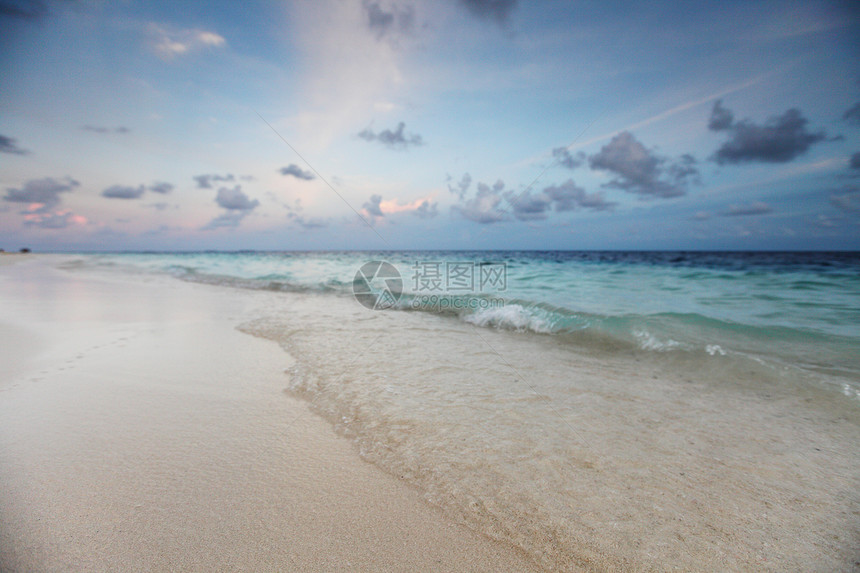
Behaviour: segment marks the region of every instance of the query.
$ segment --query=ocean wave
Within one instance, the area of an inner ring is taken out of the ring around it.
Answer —
[[[479,327],[552,337],[556,342],[612,352],[660,354],[666,358],[690,354],[712,361],[743,355],[796,366],[809,370],[860,379],[860,358],[856,357],[858,308],[856,303],[857,281],[845,271],[856,267],[856,260],[836,258],[838,264],[824,275],[816,258],[775,255],[740,256],[715,254],[678,257],[668,254],[591,253],[579,255],[580,261],[565,253],[510,253],[492,258],[507,262],[508,289],[497,296],[492,293],[422,295],[408,290],[410,261],[450,258],[484,260],[488,253],[399,253],[393,259],[391,253],[189,253],[177,254],[94,255],[81,260],[105,270],[126,269],[139,273],[165,273],[185,281],[253,290],[352,297],[353,276],[361,261],[374,257],[391,259],[401,270],[405,291],[391,311],[422,312],[451,318]],[[825,289],[812,295],[798,294],[805,289]],[[781,287],[772,287],[778,277]]]
[[[542,334],[548,334],[553,332],[552,323],[545,317],[538,316],[533,312],[518,304],[514,304],[498,308],[480,310],[474,313],[463,315],[463,320],[471,324],[482,327],[491,327],[521,331],[530,331]]]

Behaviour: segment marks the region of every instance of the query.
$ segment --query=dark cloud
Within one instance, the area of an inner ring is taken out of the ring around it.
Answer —
[[[689,155],[684,155],[677,162],[672,162],[648,149],[631,134],[625,131],[617,135],[596,154],[589,157],[590,168],[611,172],[616,177],[604,186],[617,188],[644,197],[670,198],[684,195],[689,184],[697,181],[698,173],[695,159]]]
[[[813,145],[828,138],[823,131],[810,132],[807,128],[808,120],[804,118],[799,110],[792,108],[781,115],[771,117],[762,125],[758,125],[748,120],[729,122],[727,126],[720,128],[730,134],[729,139],[715,152],[714,159],[720,164],[737,164],[745,162],[758,162],[781,163],[788,162],[803,154]],[[714,123],[714,113],[721,102],[716,102],[708,127]],[[730,111],[720,108],[724,120],[725,114],[731,115]],[[718,116],[717,125],[723,125],[720,120]]]
[[[423,140],[421,136],[417,134],[405,134],[405,122],[400,122],[394,131],[386,129],[376,134],[368,128],[359,133],[358,137],[370,142],[377,141],[390,148],[395,149],[405,149],[411,146],[419,146],[423,145]]]
[[[733,112],[722,106],[722,100],[716,100],[712,109],[708,124],[708,129],[715,131],[721,131],[730,129],[734,120]]]
[[[172,184],[165,182],[154,182],[148,189],[153,192],[160,194],[167,194],[171,192],[174,188]]]
[[[583,189],[575,185],[574,181],[570,179],[559,185],[545,188],[543,192],[551,199],[554,210],[559,212],[576,210],[578,208],[590,209],[597,211],[611,210],[618,204],[614,202],[606,202],[603,192],[588,193]]]
[[[829,200],[833,206],[841,210],[851,212],[860,212],[860,190],[848,190],[842,193],[835,193],[830,195]]]
[[[88,125],[85,125],[81,127],[82,130],[100,134],[108,134],[112,133],[123,134],[130,133],[131,130],[129,128],[121,126],[113,128],[108,127]]]
[[[34,211],[44,212],[58,205],[61,201],[60,194],[70,192],[81,184],[71,178],[67,177],[60,180],[49,178],[28,180],[21,189],[8,188],[4,200],[9,202],[35,204],[42,205]]]
[[[328,226],[328,222],[324,220],[317,218],[306,219],[300,216],[296,218],[296,222],[305,229],[311,229],[324,228]]]
[[[430,203],[429,200],[424,200],[419,206],[418,208],[413,211],[413,214],[420,218],[425,219],[436,217],[438,213],[438,206],[437,202]]]
[[[220,228],[230,228],[237,227],[247,215],[260,205],[257,199],[251,200],[241,189],[240,184],[232,188],[223,187],[218,190],[215,200],[218,205],[227,211],[213,219],[202,228],[204,230],[212,230]]]
[[[467,219],[483,224],[496,223],[507,219],[507,214],[502,210],[499,207],[503,200],[502,192],[504,191],[505,183],[499,179],[492,187],[484,183],[478,183],[477,188],[476,195],[472,198],[468,200],[461,200],[461,205],[452,206],[452,210],[458,212]]]
[[[123,199],[137,199],[141,197],[145,190],[144,186],[134,187],[128,186],[114,185],[104,190],[101,195],[106,198]]]
[[[850,168],[856,170],[860,170],[860,152],[855,153],[850,157],[849,164]]]
[[[46,15],[47,11],[46,1],[41,0],[0,0],[0,17],[17,18],[31,20],[38,19]]]
[[[844,113],[843,118],[844,120],[853,125],[860,126],[860,102],[858,102]]]
[[[583,189],[577,186],[571,178],[564,183],[547,187],[540,193],[525,192],[515,197],[512,192],[505,195],[513,211],[514,216],[519,220],[525,221],[545,219],[550,211],[563,212],[576,210],[581,208],[597,211],[612,210],[617,203],[607,202],[602,192],[589,194]]]
[[[18,146],[15,139],[6,136],[0,135],[0,152],[5,153],[20,155],[26,155],[30,153],[28,150],[23,149]]]
[[[472,178],[469,173],[464,173],[460,181],[454,186],[451,185],[452,178],[449,174],[446,179],[448,186],[450,192],[458,196],[461,201],[463,199],[471,184]]]
[[[567,147],[563,147],[553,148],[552,152],[555,162],[569,169],[575,169],[582,165],[586,158],[585,154],[582,152],[577,153],[575,156],[571,154]]]
[[[679,157],[677,161],[668,163],[665,169],[668,176],[669,180],[681,183],[692,182],[699,183],[699,172],[696,159],[691,154],[684,154]]]
[[[720,214],[723,216],[750,216],[770,213],[774,210],[770,206],[762,202],[755,202],[745,205],[740,205],[734,204],[730,205],[728,209]]]
[[[209,189],[213,188],[213,183],[223,183],[235,181],[235,177],[231,174],[224,175],[208,174],[200,175],[192,177],[197,183],[197,187],[203,189]]]
[[[292,212],[288,213],[288,218],[292,222],[306,230],[310,230],[328,227],[328,221],[320,218],[313,218],[307,219],[302,216]]]
[[[377,194],[371,196],[368,202],[365,202],[362,206],[365,211],[372,217],[385,217],[381,209],[380,204],[382,200],[381,196]]]
[[[530,190],[515,197],[511,191],[505,196],[513,210],[514,217],[519,220],[523,221],[538,220],[545,219],[547,211],[550,209],[551,200],[546,194],[542,193],[533,194]]]
[[[241,189],[239,184],[232,188],[223,187],[219,189],[215,200],[218,205],[223,208],[232,211],[244,211],[248,212],[253,210],[259,205],[259,201],[255,199],[251,200]]]
[[[363,7],[367,16],[368,28],[376,35],[377,39],[381,39],[388,34],[395,32],[406,33],[410,32],[412,28],[414,20],[414,9],[410,6],[404,7],[394,6],[388,12],[383,9],[378,2],[372,2],[365,0],[363,3]]]
[[[297,178],[303,180],[309,181],[315,179],[313,172],[302,170],[298,165],[294,164],[290,164],[289,166],[281,168],[279,171],[282,175],[287,176],[292,176]]]
[[[517,0],[459,0],[459,4],[465,8],[469,13],[478,18],[493,21],[499,24],[503,24],[507,22],[512,12],[517,5]]]
[[[249,212],[243,211],[229,211],[213,219],[201,228],[203,230],[212,230],[220,228],[234,228],[238,226],[247,214]]]

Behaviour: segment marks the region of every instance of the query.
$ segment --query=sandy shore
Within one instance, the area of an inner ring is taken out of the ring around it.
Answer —
[[[0,253],[0,266],[7,266],[30,259],[34,257],[34,254],[29,253],[1,252]]]
[[[413,490],[359,458],[352,445],[283,391],[290,359],[276,344],[238,332],[234,327],[255,314],[275,294],[232,291],[153,277],[100,276],[54,270],[52,256],[0,257],[0,503],[0,571],[202,570],[339,571],[527,571],[536,569],[521,553],[448,521]]]

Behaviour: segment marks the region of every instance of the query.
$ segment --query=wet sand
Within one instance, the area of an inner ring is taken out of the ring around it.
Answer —
[[[238,292],[162,278],[87,275],[54,270],[57,256],[0,256],[0,484],[0,571],[201,570],[338,571],[537,571],[522,552],[484,537],[445,518],[416,491],[360,459],[351,443],[335,434],[330,425],[310,412],[307,405],[283,393],[291,360],[275,343],[239,333],[235,328],[266,306],[273,293]]]

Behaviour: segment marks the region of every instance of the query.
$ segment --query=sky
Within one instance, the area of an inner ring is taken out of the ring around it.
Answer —
[[[547,0],[267,0],[191,2],[180,0],[0,0],[0,248],[60,251],[514,249],[569,250],[860,250],[860,8],[851,2],[635,2]]]

